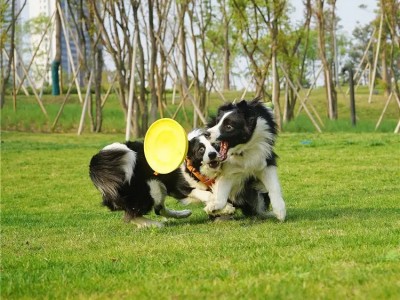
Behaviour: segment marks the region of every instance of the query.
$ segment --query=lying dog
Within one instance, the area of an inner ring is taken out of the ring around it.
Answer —
[[[111,211],[121,210],[125,211],[125,220],[134,222],[139,227],[156,226],[161,227],[162,223],[143,217],[153,209],[157,215],[174,218],[185,218],[191,215],[191,210],[176,211],[168,209],[165,205],[165,199],[167,195],[184,202],[188,198],[201,200],[204,204],[213,201],[213,195],[206,183],[195,176],[195,168],[206,168],[215,169],[219,168],[218,152],[204,136],[201,131],[193,131],[189,136],[189,148],[185,164],[171,173],[155,175],[145,158],[144,151],[144,146],[142,142],[115,143],[107,146],[91,158],[89,169],[89,175],[96,188],[102,193],[103,205],[107,206]],[[232,213],[232,208],[228,207],[225,212],[218,212],[228,214]]]
[[[286,210],[277,173],[276,155],[273,150],[277,133],[276,123],[274,121],[272,111],[257,99],[250,102],[244,100],[236,104],[227,104],[220,107],[215,120],[209,124],[208,132],[211,143],[220,142],[220,158],[222,163],[217,175],[214,190],[215,196],[214,201],[207,204],[205,210],[209,213],[222,209],[229,199],[236,206],[246,205],[257,215],[266,216],[266,205],[270,199],[274,217],[283,222],[286,216]],[[246,190],[253,191],[253,197],[244,196]],[[253,185],[253,189],[245,188],[248,184]]]

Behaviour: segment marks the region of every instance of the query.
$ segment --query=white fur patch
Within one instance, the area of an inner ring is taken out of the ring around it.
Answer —
[[[192,130],[191,132],[189,132],[188,136],[188,140],[191,141],[193,139],[198,137],[202,135],[204,131],[200,129],[196,129]]]
[[[231,111],[227,112],[226,112],[218,123],[219,124],[217,124],[211,128],[210,128],[207,130],[210,134],[210,142],[215,142],[220,135],[220,127],[221,127],[223,122],[227,116],[228,116],[233,112]]]
[[[123,166],[122,166],[125,173],[125,181],[129,183],[133,175],[134,169],[136,162],[136,154],[134,151],[130,150],[131,151],[127,152],[123,158],[123,162],[124,162]]]
[[[119,143],[116,142],[116,143],[111,144],[104,147],[102,150],[108,151],[111,150],[118,150],[127,151],[131,151],[125,144]]]
[[[102,151],[112,151],[116,150],[121,151],[125,151],[126,153],[121,159],[121,167],[125,174],[125,182],[131,183],[130,182],[131,178],[132,178],[136,162],[137,157],[136,152],[135,152],[129,148],[124,144],[120,143],[115,143],[108,145],[103,148]]]
[[[147,181],[148,186],[150,187],[150,194],[153,199],[154,199],[155,203],[155,205],[160,205],[164,206],[164,201],[167,194],[167,191],[165,185],[159,181],[154,179],[152,180]]]
[[[210,163],[211,159],[210,161],[209,153],[214,152],[218,155],[218,151],[214,148],[208,139],[203,135],[202,135],[200,136],[199,137],[199,141],[204,145],[205,149],[202,161],[203,161],[203,164],[207,164]]]

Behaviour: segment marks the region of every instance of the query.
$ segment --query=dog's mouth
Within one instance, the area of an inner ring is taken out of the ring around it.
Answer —
[[[208,165],[210,168],[215,169],[219,167],[220,162],[216,160],[214,160],[209,163],[208,164]]]
[[[229,147],[228,142],[225,141],[221,141],[220,145],[219,156],[220,156],[220,160],[222,161],[226,160],[227,156],[227,154]]]

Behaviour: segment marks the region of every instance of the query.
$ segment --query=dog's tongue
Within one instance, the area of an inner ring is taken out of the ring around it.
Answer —
[[[224,161],[227,157],[228,147],[228,143],[226,141],[222,141],[220,145],[220,150],[219,152],[221,160]]]

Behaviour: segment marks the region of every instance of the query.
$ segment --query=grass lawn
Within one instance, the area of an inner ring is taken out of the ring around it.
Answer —
[[[283,299],[400,299],[400,136],[390,133],[283,133],[278,139],[279,172],[288,211],[287,221],[283,223],[272,220],[261,221],[243,218],[239,213],[235,220],[215,224],[208,220],[200,205],[190,207],[194,214],[188,219],[168,221],[166,228],[141,230],[123,222],[121,212],[112,213],[100,205],[100,195],[89,179],[88,166],[91,156],[108,143],[124,140],[121,133],[100,135],[88,134],[78,137],[74,134],[23,133],[2,131],[1,143],[1,299]],[[168,199],[169,207],[180,208],[174,199]]]
[[[327,119],[325,90],[321,87],[312,91],[307,106],[312,113],[311,103],[324,123],[320,126],[322,131],[331,133],[340,131],[351,132],[373,132],[385,105],[387,99],[380,90],[373,98],[372,103],[368,103],[369,92],[367,87],[361,87],[357,90],[356,98],[357,127],[353,128],[350,121],[349,102],[349,96],[345,96],[346,86],[338,91],[338,120],[332,121]],[[65,95],[58,96],[44,95],[43,102],[49,117],[43,114],[33,96],[18,95],[15,111],[13,105],[13,98],[7,95],[5,105],[1,112],[1,130],[41,132],[47,133],[52,132],[53,123],[64,99]],[[125,133],[125,116],[118,99],[115,95],[110,95],[103,109],[103,120],[102,133]],[[54,131],[58,133],[76,133],[80,122],[82,108],[77,95],[72,95],[66,104]],[[396,102],[392,100],[389,105],[377,132],[394,132],[400,115],[400,111]],[[284,132],[317,132],[304,110],[293,121],[283,125]],[[190,101],[186,101],[184,106],[186,110],[180,109],[176,116],[176,120],[184,126],[186,130],[192,129],[193,109]],[[223,103],[217,93],[211,93],[207,112],[211,115],[215,113],[217,107]],[[164,110],[164,117],[172,117],[176,112],[179,106],[179,100],[172,104],[172,94],[168,94],[168,108]],[[239,100],[243,92],[237,91],[223,93],[228,101]],[[86,117],[84,130],[85,134],[90,132],[90,126],[89,117]],[[245,97],[248,101],[254,97],[254,93],[248,92]],[[284,101],[284,94],[282,91],[280,100],[282,109]],[[296,113],[300,104],[298,99],[295,111]],[[300,94],[304,97],[306,90],[301,90]],[[313,113],[313,119],[317,120],[317,116]]]

